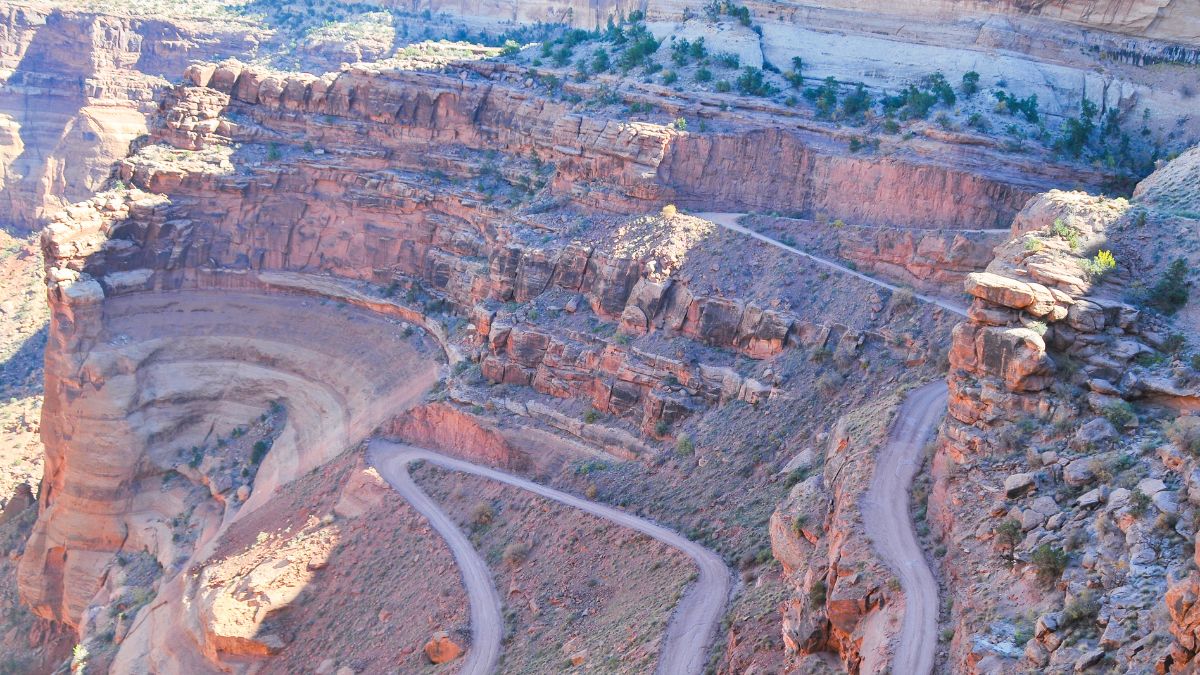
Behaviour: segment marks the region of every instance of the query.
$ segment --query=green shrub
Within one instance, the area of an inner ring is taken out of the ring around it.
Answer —
[[[1172,315],[1185,305],[1189,298],[1189,288],[1190,284],[1188,280],[1189,268],[1186,260],[1179,258],[1172,262],[1163,276],[1149,291],[1148,304],[1152,307],[1167,315]]]
[[[843,99],[842,104],[842,114],[847,117],[860,117],[871,108],[872,102],[872,98],[867,92],[864,84],[857,83],[854,90]]]
[[[696,82],[707,82],[711,81],[713,77],[712,73],[709,69],[705,68],[701,68],[696,71],[695,78]]]
[[[798,89],[802,87],[803,81],[803,76],[804,62],[799,56],[791,58],[792,68],[783,75],[784,79],[794,88]]]
[[[1148,510],[1152,502],[1151,497],[1139,489],[1136,489],[1131,493],[1129,509],[1131,514],[1139,517],[1145,514]]]
[[[826,583],[822,580],[816,580],[808,592],[808,599],[810,607],[817,608],[821,607],[825,604],[827,595],[827,588]]]
[[[763,72],[757,68],[747,66],[743,71],[736,81],[736,85],[740,93],[744,95],[750,95],[764,97],[768,97],[774,95],[778,91],[775,87],[765,80]]]
[[[736,69],[740,67],[740,58],[737,54],[729,53],[723,53],[717,55],[714,57],[717,64],[728,69]]]
[[[508,38],[503,44],[500,54],[500,56],[509,56],[515,54],[520,51],[521,45],[514,40]]]
[[[601,73],[608,71],[611,66],[609,55],[607,51],[602,48],[593,54],[591,67],[594,72]]]
[[[802,536],[803,528],[807,522],[807,515],[801,514],[795,517],[792,522],[792,532],[798,536]]]
[[[1085,590],[1066,604],[1063,609],[1062,616],[1065,627],[1070,627],[1094,623],[1099,614],[1101,607],[1100,603],[1091,591]]]
[[[1168,354],[1177,354],[1185,349],[1187,342],[1187,338],[1183,333],[1175,332],[1171,332],[1164,340],[1162,346],[1162,351]]]
[[[1021,525],[1019,521],[1010,518],[1004,521],[999,525],[994,530],[998,546],[1003,550],[1007,551],[1010,555],[1014,552],[1016,547],[1021,541],[1023,533]]]
[[[254,443],[250,459],[251,463],[256,464],[260,464],[263,459],[272,446],[270,439],[260,439]]]
[[[731,91],[732,87],[730,83],[726,80],[718,80],[714,86],[716,91],[722,93],[726,93]]]
[[[831,116],[837,107],[839,92],[839,86],[837,80],[831,76],[826,78],[819,87],[804,89],[803,96],[816,105],[819,116],[826,117]]]
[[[586,411],[583,417],[583,421],[588,424],[592,424],[596,422],[600,416],[598,411],[594,409],[590,409]]]
[[[1129,426],[1138,419],[1132,405],[1125,401],[1121,400],[1110,404],[1103,408],[1103,414],[1113,426],[1119,429]]]
[[[964,95],[968,97],[972,96],[978,92],[980,76],[976,71],[969,71],[964,73],[961,79],[961,90]]]
[[[688,434],[680,434],[677,439],[676,444],[676,450],[678,454],[685,456],[691,455],[694,451],[694,443]]]
[[[1080,236],[1078,230],[1064,223],[1063,219],[1056,219],[1051,228],[1051,234],[1067,241],[1069,246],[1073,250],[1078,249],[1081,244]]]
[[[789,489],[795,485],[807,479],[810,474],[810,469],[806,467],[801,467],[792,471],[785,477],[784,486]]]
[[[1037,571],[1038,578],[1044,582],[1051,583],[1058,580],[1067,567],[1069,560],[1068,554],[1062,549],[1044,543],[1035,548],[1031,555],[1031,560]]]

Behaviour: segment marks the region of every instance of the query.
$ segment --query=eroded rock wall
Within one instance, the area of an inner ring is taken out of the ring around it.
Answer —
[[[1133,202],[1054,190],[1031,201],[1014,220],[1011,241],[1000,247],[985,271],[969,274],[964,287],[975,298],[967,321],[954,328],[950,357],[950,402],[933,468],[935,486],[929,509],[947,552],[941,563],[954,599],[950,667],[965,672],[1106,668],[1128,663],[1162,672],[1191,672],[1195,658],[1194,597],[1196,583],[1189,552],[1195,537],[1194,454],[1179,429],[1188,427],[1195,389],[1193,370],[1181,361],[1190,326],[1173,318],[1159,298],[1165,265],[1152,242],[1170,232],[1186,232],[1187,217],[1175,216],[1174,205],[1186,191],[1177,181],[1194,169],[1194,151],[1159,170]],[[994,581],[966,572],[994,567]],[[1102,266],[1103,253],[1111,253],[1116,268]],[[1187,276],[1173,283],[1186,295]],[[1033,639],[1004,637],[1007,629]],[[1174,643],[1151,636],[1173,633]],[[1176,186],[1156,195],[1152,186]]]
[[[0,219],[26,229],[36,229],[64,205],[87,198],[111,179],[113,163],[127,155],[131,141],[147,132],[147,117],[153,114],[169,79],[177,78],[190,60],[251,53],[258,41],[246,32],[193,30],[161,21],[145,21],[63,9],[48,9],[8,2],[0,6],[0,143]]]

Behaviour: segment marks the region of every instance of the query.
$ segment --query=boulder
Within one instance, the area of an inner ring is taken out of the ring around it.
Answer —
[[[1095,447],[1100,444],[1115,438],[1117,433],[1112,424],[1106,418],[1096,418],[1081,426],[1076,432],[1072,440],[1072,445],[1078,449],[1082,450]]]
[[[435,665],[449,662],[459,657],[463,652],[462,647],[455,643],[446,631],[440,631],[433,634],[430,639],[424,646],[424,652],[429,661]]]
[[[1011,499],[1019,497],[1037,488],[1033,474],[1027,473],[1019,473],[1008,476],[1004,482],[1005,496]]]
[[[1069,486],[1076,487],[1087,485],[1094,480],[1095,476],[1092,466],[1094,459],[1091,457],[1083,457],[1071,461],[1066,464],[1063,469],[1063,479]]]

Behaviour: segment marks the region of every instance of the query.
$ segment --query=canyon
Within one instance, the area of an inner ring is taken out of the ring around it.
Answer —
[[[1198,651],[1196,546],[1200,440],[1196,307],[1188,301],[1200,191],[1200,119],[1194,114],[1200,11],[1183,2],[1018,4],[990,3],[529,3],[147,2],[145,7],[0,1],[0,215],[6,224],[0,268],[5,446],[0,540],[1,672],[602,672],[607,673],[1190,672]]]

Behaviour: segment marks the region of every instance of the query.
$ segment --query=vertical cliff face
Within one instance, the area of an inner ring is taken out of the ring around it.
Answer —
[[[5,68],[0,94],[0,168],[0,218],[25,229],[34,229],[62,206],[89,197],[111,177],[113,164],[128,153],[130,141],[147,132],[146,117],[153,112],[167,79],[177,77],[189,60],[227,54],[245,54],[256,44],[251,35],[195,32],[166,23],[8,4],[0,8],[0,50]]]

